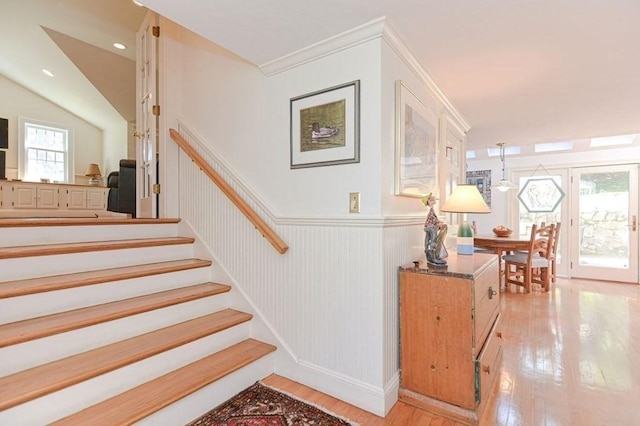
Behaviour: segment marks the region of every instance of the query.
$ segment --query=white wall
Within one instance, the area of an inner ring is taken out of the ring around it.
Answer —
[[[395,80],[400,79],[415,83],[415,88],[437,112],[441,109],[418,78],[381,37],[376,37],[267,76],[253,65],[185,29],[163,21],[163,62],[166,66],[162,84],[169,113],[161,116],[168,127],[188,129],[189,138],[201,141],[230,173],[226,178],[234,185],[249,188],[244,197],[267,207],[266,218],[274,222],[276,230],[291,247],[285,255],[277,255],[253,229],[197,171],[191,172],[191,161],[181,156],[177,169],[170,164],[174,158],[165,158],[167,168],[178,184],[178,213],[198,232],[241,291],[247,296],[282,342],[278,355],[291,354],[289,362],[278,363],[277,372],[383,416],[397,399],[398,375],[398,345],[397,266],[424,256],[422,244],[425,208],[418,199],[394,196]],[[290,165],[290,98],[360,79],[360,163],[291,170]],[[348,192],[361,192],[361,214],[348,214]],[[174,149],[171,142],[165,149]]]
[[[422,79],[408,66],[404,58],[386,42],[382,45],[382,58],[383,62],[381,92],[382,90],[382,133],[383,137],[382,168],[382,178],[380,190],[382,197],[383,211],[385,216],[406,215],[414,215],[426,217],[427,211],[424,205],[419,198],[400,196],[395,195],[395,169],[396,109],[396,100],[395,85],[397,80],[401,80],[421,102],[434,112],[440,118],[445,108],[438,101]],[[444,145],[442,141],[439,141],[439,151],[443,149]]]
[[[64,109],[17,84],[12,81],[0,76],[0,117],[9,119],[9,149],[7,153],[7,168],[18,169],[18,116],[66,126],[72,129],[72,134],[74,150],[74,172],[78,179],[77,183],[84,183],[84,174],[89,163],[98,163],[104,176],[112,169],[113,162],[126,155],[126,124],[123,119],[123,128],[116,127],[105,132]]]

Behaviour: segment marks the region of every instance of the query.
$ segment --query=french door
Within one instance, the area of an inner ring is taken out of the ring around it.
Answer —
[[[518,223],[514,228],[520,237],[529,237],[532,223],[562,223],[557,258],[558,275],[567,277],[638,283],[639,275],[638,190],[638,164],[589,167],[562,167],[545,169],[543,173],[536,173],[539,169],[514,171],[513,176],[520,189],[509,194],[512,205],[518,205],[513,214],[511,223]],[[566,194],[558,201],[558,190]]]
[[[137,96],[137,121],[136,125],[137,147],[136,159],[137,167],[137,217],[146,218],[152,218],[157,217],[157,204],[156,185],[158,181],[157,170],[157,146],[158,126],[156,106],[158,97],[157,80],[157,36],[153,33],[157,18],[155,14],[149,11],[137,34],[137,74],[136,78]]]
[[[572,238],[571,275],[575,277],[625,282],[638,283],[638,164],[573,168],[571,175],[571,203],[573,207],[571,214],[572,228],[576,235]]]

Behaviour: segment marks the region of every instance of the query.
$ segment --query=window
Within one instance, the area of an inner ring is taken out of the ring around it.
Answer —
[[[72,164],[70,129],[63,126],[20,118],[20,155],[19,162],[22,179],[26,181],[38,181],[42,179],[47,179],[52,182],[72,182],[73,173]]]

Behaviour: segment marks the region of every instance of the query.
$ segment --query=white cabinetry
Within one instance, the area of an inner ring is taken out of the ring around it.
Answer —
[[[86,208],[94,210],[106,210],[106,202],[108,194],[108,188],[104,188],[86,187]]]
[[[17,217],[27,214],[31,216],[94,216],[103,212],[106,214],[106,203],[108,188],[91,186],[77,185],[54,184],[14,181],[0,181],[0,217]]]
[[[87,192],[86,188],[82,187],[65,187],[66,203],[66,208],[71,209],[86,209],[87,207],[86,196],[87,198]]]
[[[50,185],[46,186],[35,184],[19,183],[21,184],[13,184],[11,188],[12,196],[12,207],[15,209],[57,209],[59,206],[59,188]]]

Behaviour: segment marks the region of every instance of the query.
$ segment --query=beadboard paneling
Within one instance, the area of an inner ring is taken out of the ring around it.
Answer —
[[[197,140],[196,136],[182,125],[179,131],[215,169],[289,245],[289,251],[283,255],[278,254],[233,205],[183,153],[179,160],[180,176],[179,191],[180,217],[187,222],[200,234],[215,256],[290,349],[297,360],[315,365],[355,381],[369,384],[382,389],[398,374],[398,338],[397,269],[399,265],[417,259],[421,252],[422,218],[380,219],[275,218],[266,206]]]

